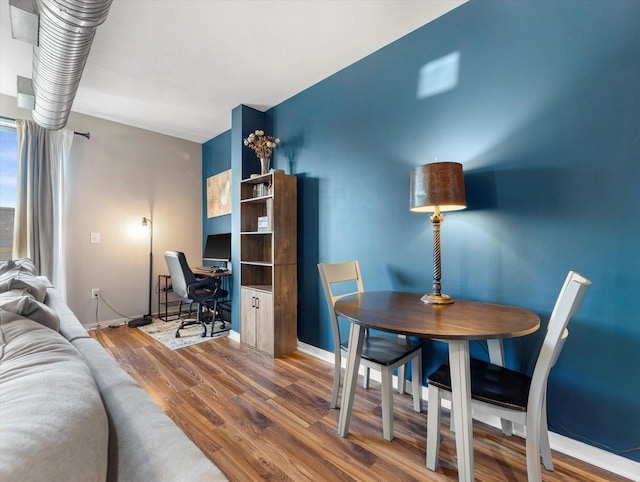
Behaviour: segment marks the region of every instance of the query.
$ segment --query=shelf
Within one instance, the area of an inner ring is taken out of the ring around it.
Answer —
[[[240,262],[242,263],[240,264],[245,265],[259,266],[270,267],[274,264],[268,261],[248,261],[244,260]]]
[[[272,235],[273,233],[273,231],[244,231],[239,234],[243,235]]]
[[[261,203],[268,199],[273,199],[273,189],[275,177],[272,172],[252,178],[241,181],[240,198],[242,203]]]
[[[270,285],[243,285],[242,288],[252,289],[254,290],[261,291],[269,293],[273,292],[272,286]]]
[[[273,226],[272,222],[273,216],[273,197],[263,197],[256,201],[256,199],[251,199],[244,201],[241,205],[241,221],[240,230],[241,234],[251,233],[262,234],[266,234],[273,231]],[[271,229],[267,231],[258,231],[258,219],[266,217],[268,221],[266,227]]]
[[[272,172],[271,172],[258,176],[250,178],[244,179],[241,182],[245,184],[258,184],[268,182],[272,180]]]
[[[273,265],[263,262],[251,262],[241,261],[240,266],[241,286],[258,285],[266,285],[273,286],[273,275],[274,269]]]
[[[243,203],[260,202],[268,199],[272,199],[274,195],[264,195],[266,196],[252,197],[244,199],[243,199],[239,202]]]

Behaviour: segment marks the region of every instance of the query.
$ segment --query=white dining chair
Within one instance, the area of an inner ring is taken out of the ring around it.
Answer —
[[[393,422],[393,396],[392,375],[394,370],[398,368],[398,391],[404,394],[405,384],[405,365],[411,360],[412,374],[412,393],[415,412],[421,412],[422,368],[422,351],[423,341],[399,336],[372,335],[367,330],[361,357],[361,365],[365,367],[364,388],[369,387],[369,369],[373,368],[381,373],[383,435],[386,440],[392,440],[394,435]],[[334,343],[334,380],[332,393],[331,408],[336,408],[341,382],[341,355],[348,352],[348,340],[342,341],[335,306],[336,301],[345,296],[363,292],[364,288],[358,260],[334,264],[319,263],[318,267],[323,287],[332,327]],[[353,292],[335,294],[333,288],[338,285],[348,284],[350,282],[356,286],[348,285],[348,289],[356,288]]]
[[[547,381],[551,369],[555,364],[568,334],[567,325],[572,316],[576,314],[580,307],[591,282],[577,273],[570,271],[562,288],[551,315],[544,340],[532,376],[528,375],[472,358],[470,364],[472,400],[472,409],[488,413],[524,426],[526,431],[526,450],[528,481],[541,481],[540,458],[541,452],[544,466],[548,471],[554,471],[548,435],[546,403]],[[441,399],[451,400],[451,384],[449,366],[444,363],[428,377],[428,406],[426,466],[431,470],[436,470],[439,456],[441,412]]]

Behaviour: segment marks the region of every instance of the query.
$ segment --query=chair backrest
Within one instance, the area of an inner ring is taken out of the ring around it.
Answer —
[[[551,369],[555,364],[568,334],[567,326],[570,320],[579,310],[586,294],[592,282],[575,272],[570,271],[561,290],[549,320],[547,332],[534,369],[528,402],[528,409],[541,406],[546,390],[548,376]]]
[[[183,252],[171,251],[166,251],[164,256],[168,267],[171,278],[172,290],[183,302],[191,303],[192,301],[188,293],[188,286],[196,281],[195,276],[187,264],[186,258]]]
[[[334,309],[336,301],[342,297],[357,293],[362,293],[364,290],[358,260],[335,264],[318,263],[318,268],[326,300],[327,306],[331,321],[334,339],[334,351],[339,354],[341,342],[339,326],[337,317]],[[338,283],[348,282],[354,281],[357,287],[357,291],[345,293],[334,294],[332,286]]]

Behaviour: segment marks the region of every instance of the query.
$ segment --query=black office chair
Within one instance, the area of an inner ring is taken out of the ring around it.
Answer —
[[[197,312],[196,319],[186,319],[182,321],[176,332],[175,337],[179,338],[181,329],[190,325],[201,324],[203,328],[202,338],[207,335],[207,322],[211,322],[211,337],[214,333],[214,325],[217,318],[218,308],[218,302],[227,297],[228,292],[220,287],[221,283],[220,279],[208,276],[196,277],[189,267],[183,252],[167,251],[164,256],[168,267],[174,294],[184,303],[197,303]],[[211,317],[204,317],[202,312],[210,310],[215,314]],[[220,318],[221,323],[225,322]]]

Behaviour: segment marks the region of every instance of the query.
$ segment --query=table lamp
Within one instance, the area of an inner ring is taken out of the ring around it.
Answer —
[[[462,164],[454,162],[435,162],[414,168],[411,173],[410,202],[410,210],[416,212],[424,212],[433,213],[430,219],[433,225],[433,292],[425,294],[421,299],[424,303],[435,304],[449,304],[454,302],[453,298],[441,292],[441,262],[440,239],[440,226],[444,219],[441,212],[464,209],[466,205]]]

